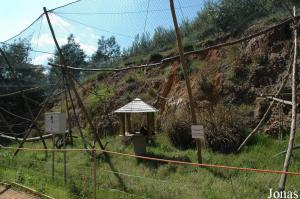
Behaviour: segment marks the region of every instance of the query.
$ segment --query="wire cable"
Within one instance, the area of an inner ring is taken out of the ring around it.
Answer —
[[[115,12],[52,12],[56,14],[71,15],[115,15],[132,14],[140,14],[144,13],[161,12],[166,12],[170,11],[169,7],[168,9],[157,9],[147,10],[133,11]],[[186,9],[195,7],[201,7],[201,5],[199,4],[192,4],[194,5],[182,6],[181,9],[182,9]],[[176,10],[180,9],[180,8],[177,7]]]
[[[143,33],[144,35],[145,33],[146,27],[148,18],[149,10],[150,1],[152,0],[148,0],[147,6],[147,10],[144,24]]]
[[[132,39],[134,39],[134,37],[124,34],[120,33],[112,32],[112,31],[100,28],[87,24],[81,22],[73,19],[67,18],[69,17],[62,16],[59,14],[55,14],[58,16],[65,19],[70,21],[81,25],[84,26],[94,29],[99,31],[108,33],[113,34],[124,37]]]
[[[48,10],[48,12],[52,12],[58,9],[59,9],[69,6],[73,4],[75,4],[81,1],[82,0],[77,0],[72,2],[71,2],[61,6],[56,7],[52,9]]]
[[[3,42],[0,42],[1,44],[10,46],[15,47],[20,47],[18,48],[22,49],[34,52],[48,54],[54,55],[56,54],[48,51],[37,50],[30,48],[26,48],[19,46],[15,44],[11,44],[7,43],[7,41]]]
[[[42,26],[43,20],[43,15],[40,20],[40,25],[38,34],[37,41],[35,47],[36,49],[38,47],[40,36]],[[33,60],[37,59],[36,58],[36,53],[38,52],[35,52]]]
[[[32,26],[42,17],[44,13],[43,13],[37,17],[33,22],[24,29],[14,36],[0,43],[4,43],[8,42],[8,41],[13,39],[17,37],[27,30]]]
[[[26,120],[27,121],[32,122],[32,120],[21,116],[19,115],[17,115],[13,113],[2,107],[0,107],[1,110],[11,115],[20,119]]]

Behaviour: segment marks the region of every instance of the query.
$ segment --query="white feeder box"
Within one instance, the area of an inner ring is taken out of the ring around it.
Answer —
[[[47,133],[56,134],[64,134],[66,130],[66,114],[61,112],[48,112],[46,113],[45,114],[45,130]]]

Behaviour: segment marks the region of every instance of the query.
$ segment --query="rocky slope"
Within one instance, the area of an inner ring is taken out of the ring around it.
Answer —
[[[262,94],[267,95],[271,95],[276,92],[287,69],[291,45],[291,30],[289,25],[285,25],[258,37],[252,39],[236,45],[219,49],[210,50],[204,53],[197,55],[189,56],[190,75],[193,92],[197,107],[197,111],[200,116],[203,111],[218,104],[247,110],[250,113],[251,121],[247,123],[249,128],[253,127],[259,120],[264,112],[269,103],[269,100],[257,97]],[[91,78],[84,83],[85,89],[81,89],[82,96],[86,105],[93,116],[93,120],[97,125],[100,134],[107,134],[116,133],[119,124],[117,116],[112,112],[117,108],[138,97],[160,109],[158,117],[158,127],[168,118],[172,118],[175,112],[184,111],[188,111],[188,98],[182,72],[178,61],[163,65],[159,68],[133,70],[115,73],[100,73]],[[281,106],[277,105],[273,109],[264,131],[272,135],[277,136],[279,129],[279,124],[283,123],[281,129],[288,130],[289,124],[290,108],[286,105]],[[281,97],[285,99],[290,99],[289,82]],[[224,42],[243,36],[241,35],[231,35],[221,39]],[[253,26],[248,29],[244,34],[250,34],[257,31],[257,27]],[[86,126],[82,115],[81,113],[82,125]],[[202,45],[204,46],[211,45],[210,41]],[[97,92],[96,96],[91,92]]]

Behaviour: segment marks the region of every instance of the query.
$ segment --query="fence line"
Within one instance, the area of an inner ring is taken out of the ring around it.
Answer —
[[[0,145],[0,149],[16,150],[31,151],[51,151],[64,152],[64,151],[68,152],[74,151],[72,152],[81,151],[92,151],[90,152],[96,151],[110,154],[129,157],[147,160],[151,160],[160,162],[164,162],[173,164],[186,165],[197,167],[202,167],[215,168],[227,170],[236,170],[246,172],[267,173],[280,174],[284,174],[296,176],[300,176],[300,172],[296,172],[284,171],[276,170],[262,169],[248,168],[232,166],[224,165],[209,164],[188,162],[182,161],[172,160],[157,158],[142,156],[131,154],[112,151],[99,149],[84,149],[80,148],[72,149],[53,149],[33,148],[26,148],[6,147]]]

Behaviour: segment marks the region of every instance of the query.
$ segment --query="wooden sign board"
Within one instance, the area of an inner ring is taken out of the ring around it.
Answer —
[[[192,138],[194,138],[204,140],[204,129],[202,125],[192,125],[191,128],[192,134]]]
[[[45,113],[45,132],[53,134],[61,134],[65,133],[66,129],[66,115],[65,113],[57,112],[49,112]]]

